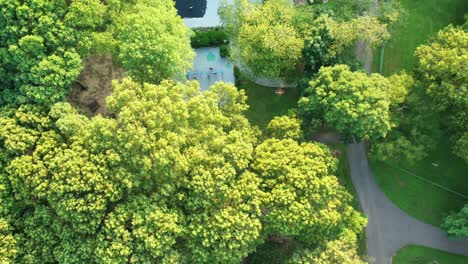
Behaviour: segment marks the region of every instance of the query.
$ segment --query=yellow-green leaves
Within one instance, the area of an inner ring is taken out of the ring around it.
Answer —
[[[468,32],[464,28],[450,26],[439,32],[431,44],[418,47],[415,53],[418,59],[418,71],[421,75],[426,91],[437,103],[435,107],[440,110],[444,110],[451,106],[466,107],[468,104],[468,74],[466,69],[468,62]]]
[[[301,124],[300,120],[295,117],[283,116],[278,116],[273,118],[267,126],[267,131],[269,135],[274,138],[282,139],[286,139],[301,140],[303,135],[301,128]]]
[[[186,71],[192,66],[192,62],[194,55],[190,45],[189,30],[183,23],[182,17],[178,16],[172,0],[165,0],[163,1],[140,1],[134,5],[118,19],[115,28],[118,50],[118,57],[120,61],[127,70],[129,75],[140,82],[158,83],[163,79],[175,77],[183,77]]]
[[[310,82],[310,86],[306,91],[306,96],[301,99],[299,103],[301,111],[305,115],[321,118],[327,123],[335,128],[342,133],[355,136],[361,139],[373,139],[381,137],[385,137],[390,129],[395,126],[391,117],[391,106],[399,104],[404,101],[408,89],[407,87],[412,84],[411,78],[404,77],[396,77],[386,78],[378,74],[367,75],[365,72],[352,72],[348,66],[344,65],[337,65],[333,67],[323,67],[319,72],[318,77]],[[395,80],[392,84],[391,80]]]
[[[363,218],[356,213],[349,205],[350,197],[332,174],[336,168],[336,161],[325,146],[319,144],[307,143],[300,144],[290,139],[282,140],[270,139],[265,141],[256,148],[253,168],[262,180],[260,187],[265,193],[265,203],[262,208],[264,227],[267,233],[299,237],[304,241],[311,244],[319,243],[337,236],[346,229],[356,233],[363,227]]]
[[[163,200],[158,199],[157,196],[147,197],[143,195],[139,195],[134,197],[128,202],[119,205],[105,218],[103,227],[98,235],[98,245],[96,258],[98,263],[158,263],[179,257],[176,248],[176,239],[180,236],[183,229],[183,217],[175,210],[168,210],[164,204]]]
[[[16,241],[12,234],[11,226],[9,224],[4,218],[0,218],[0,263],[6,263],[4,264],[14,263],[14,258],[17,253],[16,246]]]
[[[179,83],[163,80],[159,85],[134,83],[130,78],[114,84],[114,93],[108,99],[108,105],[113,117],[98,116],[89,119],[79,114],[67,103],[56,104],[48,111],[26,105],[15,111],[6,111],[0,119],[0,146],[4,151],[0,157],[1,216],[7,220],[5,225],[0,221],[1,234],[9,244],[0,257],[14,258],[14,249],[19,250],[15,260],[28,263],[93,263],[239,263],[253,251],[269,234],[281,234],[295,237],[310,245],[322,244],[335,239],[343,232],[358,233],[365,221],[348,205],[350,197],[333,175],[337,162],[324,145],[309,143],[300,144],[290,138],[298,138],[301,133],[298,121],[289,117],[276,118],[270,127],[275,138],[261,142],[258,131],[245,118],[246,96],[231,84],[217,83],[207,91],[201,93],[197,82]],[[13,234],[16,241],[10,241]]]
[[[235,33],[233,43],[233,49],[240,57],[241,62],[248,66],[256,75],[272,77],[284,77],[286,73],[293,71],[301,55],[304,44],[303,40],[294,26],[294,21],[295,9],[289,2],[280,0],[266,1],[263,5],[255,5],[240,1],[235,8],[239,10],[231,14],[226,14],[225,22],[229,28],[234,28]],[[229,23],[234,23],[240,28],[236,29],[234,25],[229,25]],[[229,16],[240,16],[235,19]]]
[[[2,10],[2,19],[0,19],[0,63],[1,67],[0,74],[0,98],[2,102],[22,104],[30,102],[50,105],[63,99],[70,91],[72,82],[77,78],[82,68],[81,56],[86,54],[90,44],[91,33],[102,20],[104,4],[96,0],[74,0],[69,6],[67,1],[30,0],[23,1],[12,0],[0,2],[0,10]]]

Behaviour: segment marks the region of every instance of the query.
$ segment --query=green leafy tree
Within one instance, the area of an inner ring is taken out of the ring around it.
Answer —
[[[4,246],[1,257],[19,263],[133,263],[152,262],[175,263],[239,263],[272,233],[296,237],[311,245],[322,245],[346,232],[356,233],[362,230],[366,220],[349,205],[350,196],[333,175],[337,163],[325,146],[312,143],[299,144],[291,139],[271,139],[261,142],[258,130],[251,126],[243,114],[247,108],[245,94],[230,84],[218,83],[202,94],[197,82],[179,83],[165,80],[158,85],[142,84],[126,79],[119,83],[114,83],[114,92],[108,99],[108,108],[115,118],[98,116],[91,119],[82,116],[67,103],[57,103],[50,109],[34,105],[23,105],[17,109],[4,109],[0,116],[0,172],[2,232]]]
[[[331,156],[329,149],[323,145],[310,143],[299,144],[291,139],[268,139],[258,146],[255,151],[255,158],[253,166],[254,171],[261,177],[262,181],[260,186],[263,191],[267,193],[266,203],[262,210],[264,215],[263,220],[266,233],[300,237],[302,241],[312,244],[335,238],[344,231],[349,230],[356,234],[364,227],[365,221],[349,204],[351,197],[338,182],[336,177],[331,174],[336,170],[337,160]],[[333,208],[328,206],[334,204]]]
[[[17,251],[16,248],[16,241],[12,234],[11,226],[9,224],[5,219],[1,218],[0,219],[0,262],[3,263],[14,263],[14,261],[13,261]]]
[[[82,68],[81,57],[86,54],[92,43],[91,35],[100,22],[105,9],[104,4],[97,0],[77,0],[72,2],[63,0],[54,1],[38,0],[24,0],[0,1],[0,9],[2,13],[0,20],[0,83],[1,101],[8,103],[42,103],[49,104],[61,100],[69,93],[72,82],[77,78]]]
[[[251,4],[246,1],[240,1],[236,2],[237,6],[233,7],[226,7],[221,13],[224,22],[232,37],[233,53],[233,58],[238,59],[258,76],[275,77],[283,77],[293,70],[300,59],[304,42],[294,25],[295,8],[288,1],[280,0],[272,0],[266,2],[262,5]]]
[[[391,130],[387,137],[382,139],[374,140],[371,147],[371,158],[392,163],[404,162],[412,164],[423,159],[437,146],[437,142],[440,137],[442,132],[439,113],[432,108],[434,107],[426,102],[431,102],[431,98],[426,94],[420,82],[416,81],[410,90],[408,96],[404,99],[403,103],[393,108],[393,119],[398,126]],[[411,85],[412,81],[408,80],[406,83]]]
[[[129,75],[140,82],[145,82],[158,83],[164,79],[184,76],[187,70],[191,69],[194,53],[190,45],[190,31],[184,24],[182,18],[178,16],[172,0],[155,1],[153,0],[146,0],[144,1],[139,1],[134,5],[127,7],[126,9],[116,21],[112,28],[115,35],[115,45],[118,50],[118,59],[127,70]]]
[[[468,237],[468,205],[465,205],[460,211],[454,214],[448,216],[444,221],[441,228],[445,229],[449,236],[459,238],[464,238]]]
[[[464,28],[460,27],[449,26],[437,34],[430,44],[418,47],[415,54],[418,60],[417,70],[427,92],[437,103],[436,108],[443,110],[455,106],[464,106],[468,105],[468,76],[465,69],[468,58],[468,33]]]
[[[352,72],[348,66],[344,65],[337,65],[333,67],[322,67],[319,72],[317,78],[310,82],[310,87],[305,90],[305,97],[301,98],[299,102],[299,107],[302,114],[307,120],[313,120],[319,118],[325,121],[325,123],[335,128],[340,132],[345,134],[354,136],[360,139],[372,139],[384,137],[395,125],[391,112],[393,106],[402,103],[407,93],[407,84],[403,81],[407,78],[394,77],[386,78],[378,74],[367,75],[365,72]]]
[[[177,14],[172,0],[117,0],[109,1],[91,0],[57,1],[37,0],[0,1],[1,15],[0,22],[0,103],[37,103],[50,105],[64,99],[70,92],[72,83],[76,80],[82,69],[82,59],[90,54],[112,54],[127,70],[129,75],[140,82],[147,81],[156,83],[165,78],[180,77],[181,73],[190,68],[194,54],[190,46],[190,35],[181,18]]]
[[[467,23],[462,27],[455,27],[451,25],[439,32],[429,44],[418,47],[415,53],[418,59],[417,70],[418,77],[421,81],[421,85],[432,100],[432,111],[437,111],[441,115],[449,118],[440,118],[440,122],[446,129],[447,133],[451,135],[454,142],[454,153],[466,160],[466,136],[468,120],[466,113],[468,102],[468,75],[466,72],[466,62],[468,59],[468,40]]]
[[[464,161],[468,163],[468,132],[464,132],[460,138],[456,141],[454,149],[454,154],[458,156],[463,159],[464,159]]]
[[[281,139],[286,139],[301,140],[303,137],[303,133],[301,129],[301,124],[300,120],[295,117],[285,116],[277,116],[272,119],[267,126],[267,132],[270,137]]]
[[[304,58],[309,70],[315,72],[322,66],[329,66],[334,64],[339,61],[343,61],[343,52],[353,47],[357,40],[366,40],[373,48],[381,45],[390,37],[386,24],[380,22],[376,17],[368,16],[361,16],[345,21],[340,21],[333,15],[327,13],[323,13],[311,21],[306,21],[303,29],[305,37],[304,54]],[[304,15],[310,17],[312,14],[305,13]]]
[[[321,0],[317,2],[325,8],[329,8],[333,10],[336,14],[339,20],[343,21],[352,19],[368,11],[372,0],[355,0],[351,1],[343,0],[331,0],[325,1]]]
[[[349,264],[365,264],[366,262],[362,260],[360,256],[356,253],[356,239],[352,237],[348,238],[343,238],[327,242],[323,247],[318,248],[314,250],[302,250],[301,252],[295,253],[289,263],[294,264],[334,264],[338,263]]]

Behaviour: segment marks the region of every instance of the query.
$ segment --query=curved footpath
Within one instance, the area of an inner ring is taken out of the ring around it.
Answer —
[[[366,228],[367,242],[367,253],[376,264],[389,264],[393,255],[402,247],[409,244],[421,245],[449,252],[468,256],[468,239],[458,240],[449,239],[443,231],[438,228],[420,221],[408,215],[395,206],[385,195],[378,186],[368,164],[365,143],[356,143],[354,144],[349,144],[347,150],[350,169],[352,180],[360,201],[361,206],[368,218],[368,224]]]
[[[402,211],[392,203],[380,189],[375,180],[370,169],[367,158],[366,148],[364,143],[355,143],[348,145],[347,149],[348,159],[352,181],[360,202],[362,208],[368,219],[368,224],[366,228],[367,246],[367,253],[375,264],[390,264],[392,256],[401,248],[407,245],[412,244],[425,246],[449,252],[468,256],[468,239],[459,240],[449,239],[442,230],[434,226],[419,221]],[[364,41],[360,41],[356,48],[356,56],[363,62],[363,66],[369,74],[372,72],[372,65],[373,57],[372,51]],[[373,13],[379,1],[375,0],[370,6],[370,11]]]

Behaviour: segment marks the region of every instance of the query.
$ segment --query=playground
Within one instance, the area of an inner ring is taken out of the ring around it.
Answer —
[[[201,48],[195,49],[196,53],[196,56],[194,60],[192,69],[188,72],[186,76],[188,80],[196,80],[200,83],[200,87],[202,91],[206,90],[217,81],[229,82],[235,84],[234,72],[234,68],[232,63],[228,60],[220,56],[220,52],[219,47],[208,47],[206,48]]]

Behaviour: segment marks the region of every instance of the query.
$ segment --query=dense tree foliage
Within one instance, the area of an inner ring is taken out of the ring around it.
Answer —
[[[447,217],[444,221],[442,225],[442,229],[443,228],[447,231],[448,235],[453,237],[460,238],[464,238],[468,237],[468,204],[466,204],[460,211]]]
[[[440,137],[444,134],[451,138],[454,144],[453,152],[461,158],[467,160],[467,119],[466,115],[467,105],[466,98],[468,94],[466,85],[467,81],[465,68],[468,48],[467,44],[468,36],[464,28],[450,26],[439,32],[429,44],[420,46],[416,52],[418,63],[416,68],[415,83],[414,87],[396,116],[398,128],[392,131],[386,139],[375,143],[372,147],[373,156],[383,160],[415,162],[425,157],[433,149]]]
[[[301,129],[301,121],[294,116],[276,116],[268,123],[267,128],[267,132],[270,137],[281,139],[286,139],[301,140],[303,137],[303,133]]]
[[[464,106],[468,105],[468,76],[465,69],[468,58],[468,32],[460,27],[450,26],[439,32],[429,45],[422,45],[417,48],[416,55],[418,59],[417,69],[421,78],[425,85],[426,91],[437,103],[435,106],[439,109],[444,110],[452,106]]]
[[[24,103],[28,102],[49,103],[60,100],[69,92],[71,84],[78,76],[82,68],[81,57],[91,45],[91,32],[95,29],[104,8],[99,0],[77,0],[70,3],[64,0],[51,1],[43,0],[12,0],[8,1],[0,1],[1,14],[0,19],[0,85],[2,102],[13,102]]]
[[[466,134],[468,130],[468,121],[467,117],[468,103],[468,75],[466,69],[468,58],[468,33],[466,29],[468,24],[463,27],[458,27],[450,26],[440,31],[430,44],[418,47],[416,54],[418,61],[417,69],[418,77],[421,81],[421,85],[432,100],[433,104],[433,109],[449,117],[445,120],[441,120],[442,124],[447,127],[450,134],[454,135],[453,137],[455,144],[454,153],[467,161],[466,148]]]
[[[294,25],[295,9],[289,1],[279,0],[272,0],[260,5],[252,4],[245,0],[239,0],[232,6],[225,6],[221,13],[225,24],[233,40],[233,56],[238,56],[242,63],[249,67],[255,75],[270,77],[275,77],[284,76],[289,72],[293,71],[301,56],[304,42]]]
[[[252,127],[244,116],[246,96],[230,84],[218,83],[205,92],[201,93],[197,82],[179,83],[164,80],[160,85],[140,84],[125,78],[122,83],[114,83],[114,92],[108,99],[108,108],[116,118],[98,116],[89,119],[81,115],[67,103],[57,103],[50,109],[32,105],[23,105],[17,109],[4,109],[0,118],[0,165],[2,251],[0,257],[21,263],[159,263],[238,263],[258,246],[268,234],[276,234],[297,238],[311,246],[324,245],[348,233],[355,235],[364,227],[365,219],[349,205],[351,197],[333,176],[337,162],[325,145],[310,143],[298,143],[291,139],[268,139],[262,142],[258,131]]]
[[[326,7],[332,3],[292,7],[290,1],[279,0],[267,1],[263,4],[252,4],[245,0],[236,0],[233,5],[224,4],[219,10],[226,29],[232,38],[234,59],[238,59],[252,70],[255,75],[274,77],[287,77],[300,65],[305,64],[307,70],[315,72],[322,66],[329,66],[339,61],[350,63],[354,62],[349,55],[340,57],[345,50],[351,49],[357,40],[365,40],[373,47],[378,46],[390,38],[388,26],[399,18],[399,10],[392,8],[387,8],[376,16],[370,16],[363,11],[369,8],[369,0],[351,1],[334,1],[331,8]]]
[[[123,14],[115,14],[115,23],[111,24],[110,31],[115,39],[112,43],[117,51],[117,58],[128,71],[128,74],[136,80],[143,82],[159,83],[162,79],[182,77],[191,68],[194,53],[190,45],[190,30],[184,25],[181,17],[177,15],[173,0],[139,0],[134,4],[124,7],[124,11],[119,12]]]
[[[356,239],[352,237],[343,237],[343,238],[327,242],[325,245],[314,250],[303,250],[294,254],[293,258],[288,262],[291,264],[330,264],[334,263],[349,264],[366,264],[357,253],[356,250]]]
[[[335,128],[340,132],[346,135],[354,136],[360,139],[373,139],[383,137],[396,125],[392,117],[392,112],[397,106],[403,102],[408,92],[408,76],[404,75],[396,75],[386,78],[378,74],[367,75],[365,72],[352,72],[348,66],[344,65],[337,65],[333,67],[322,67],[319,72],[316,79],[310,81],[310,87],[305,90],[305,96],[299,102],[299,107],[302,114],[309,122],[313,122],[318,119]]]
[[[303,53],[305,62],[309,69],[315,72],[322,66],[329,66],[343,60],[340,57],[345,50],[352,47],[357,40],[365,40],[373,47],[379,46],[390,37],[386,24],[381,23],[376,17],[370,16],[359,16],[347,21],[339,21],[333,16],[326,13],[321,14],[310,22],[305,24],[307,26],[303,29],[305,38],[305,44]],[[314,15],[304,10],[302,15],[309,17]]]
[[[130,75],[136,79],[157,82],[162,79],[176,76],[191,66],[193,55],[190,45],[189,33],[182,20],[177,14],[172,0],[120,0],[108,1],[90,0],[58,1],[36,0],[0,1],[0,91],[0,103],[29,103],[50,104],[62,100],[69,94],[72,85],[82,70],[82,61],[90,52],[99,53],[112,53],[127,69]]]

